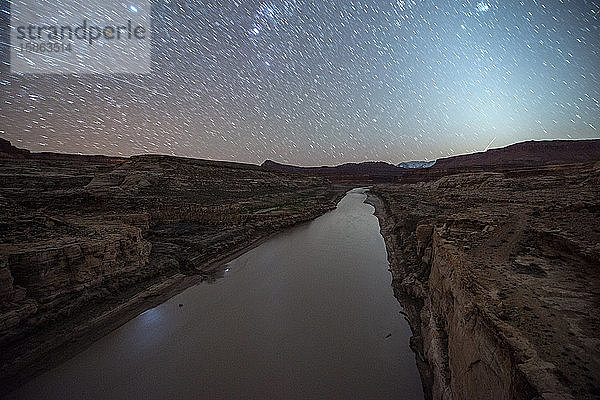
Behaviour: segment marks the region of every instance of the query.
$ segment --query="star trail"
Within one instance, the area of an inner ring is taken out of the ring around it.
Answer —
[[[430,160],[450,155],[483,150],[529,139],[600,138],[600,42],[600,2],[583,0],[541,1],[382,1],[314,0],[230,1],[168,0],[152,3],[152,62],[150,74],[76,75],[21,75],[11,73],[7,41],[10,3],[2,2],[2,66],[0,72],[0,136],[33,151],[51,151],[90,154],[126,155],[152,153],[256,163],[269,159],[301,165],[319,165],[370,160],[397,162],[414,159]],[[133,0],[126,3],[133,14],[139,5]]]

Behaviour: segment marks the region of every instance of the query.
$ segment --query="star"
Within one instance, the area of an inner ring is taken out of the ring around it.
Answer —
[[[481,2],[477,3],[477,10],[482,13],[488,11],[490,7],[488,3],[484,2]]]

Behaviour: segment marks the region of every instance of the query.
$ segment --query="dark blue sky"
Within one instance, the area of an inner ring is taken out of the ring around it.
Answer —
[[[349,161],[431,159],[534,139],[600,137],[600,1],[350,1],[346,0],[312,1],[168,1],[152,4],[153,55],[152,73],[148,75],[89,76],[11,75],[6,64],[1,71],[0,129],[3,137],[31,150],[131,155],[149,152],[259,163],[267,158],[302,165],[336,164]]]

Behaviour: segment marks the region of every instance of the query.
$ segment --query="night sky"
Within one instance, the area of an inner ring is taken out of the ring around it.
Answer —
[[[152,3],[152,73],[147,75],[10,75],[7,45],[3,44],[0,83],[0,136],[30,150],[117,155],[160,153],[192,157],[260,163],[267,159],[302,165],[317,165],[374,160],[397,162],[416,159],[429,159],[498,147],[529,139],[600,138],[600,1],[437,1],[431,0],[395,1],[304,0],[238,1],[163,0]],[[6,42],[9,5],[2,0],[2,42]]]

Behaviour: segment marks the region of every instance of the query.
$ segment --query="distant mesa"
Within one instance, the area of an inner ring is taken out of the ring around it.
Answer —
[[[442,158],[435,161],[414,161],[404,162],[397,165],[381,162],[348,163],[333,167],[301,167],[283,164],[268,160],[263,163],[262,167],[266,169],[317,176],[325,176],[334,182],[391,183],[395,182],[404,183],[412,183],[436,180],[443,176],[471,172],[502,172],[546,167],[556,165],[587,163],[600,161],[600,139],[588,139],[586,140],[560,140],[530,141],[518,143],[503,148],[493,149],[482,152]]]
[[[313,175],[335,175],[339,174],[348,175],[393,175],[398,174],[398,169],[395,165],[380,161],[376,162],[373,161],[357,163],[347,163],[336,166],[302,167],[280,163],[270,160],[266,160],[262,165],[263,168],[274,170]]]
[[[408,169],[423,168],[428,168],[432,166],[437,162],[435,161],[410,161],[406,162],[402,162],[397,165],[397,167]]]
[[[369,162],[341,164],[337,166],[305,167],[284,164],[269,160],[265,161],[262,165],[263,168],[288,172],[315,175],[334,175],[338,174],[351,175],[404,176],[409,173],[422,173],[417,170],[426,169],[431,170],[432,175],[436,171],[443,170],[464,171],[479,170],[499,171],[507,169],[537,167],[552,165],[571,164],[600,161],[600,139],[589,139],[587,140],[563,140],[529,141],[517,143],[503,148],[491,149],[484,152],[454,156],[431,161],[412,161],[404,162],[394,165],[383,162]]]
[[[476,168],[485,169],[538,167],[551,165],[572,164],[600,161],[600,139],[590,139],[588,140],[559,140],[529,141],[513,144],[503,148],[491,149],[487,151],[450,157],[437,160],[434,169]]]
[[[10,141],[0,138],[0,158],[4,158],[8,157],[15,158],[27,158],[31,153],[27,150],[18,148],[12,145]]]
[[[91,155],[71,154],[47,152],[33,153],[28,150],[19,148],[12,145],[10,141],[0,138],[0,158],[21,159],[28,158],[42,160],[59,160],[79,162],[92,162],[110,163],[110,164],[123,161],[122,158],[113,157],[101,155]]]

